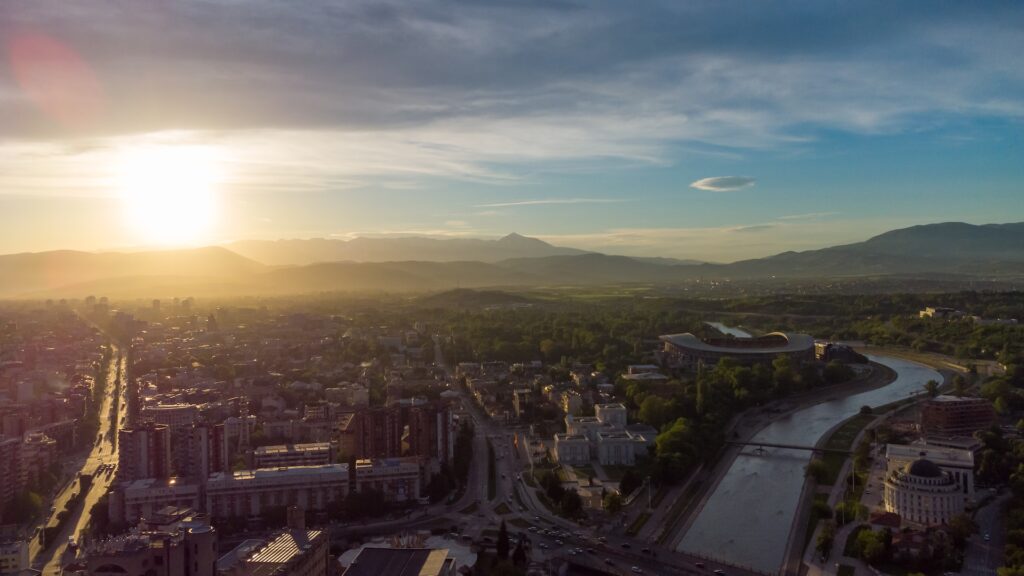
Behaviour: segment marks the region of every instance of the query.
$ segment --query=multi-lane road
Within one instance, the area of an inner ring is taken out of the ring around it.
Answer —
[[[118,348],[114,346],[106,381],[95,385],[104,386],[103,403],[99,413],[100,417],[99,441],[95,441],[92,451],[81,462],[80,473],[93,475],[93,481],[86,493],[69,512],[70,517],[60,532],[44,551],[41,546],[41,535],[33,540],[30,550],[33,566],[41,569],[44,576],[59,576],[62,566],[72,559],[68,546],[69,537],[79,538],[86,530],[91,520],[91,512],[94,505],[106,494],[115,475],[113,471],[117,461],[117,447],[115,441],[119,422],[124,418],[126,410],[123,394],[116,397],[119,401],[116,412],[113,408],[118,379],[123,385],[127,377],[127,358]],[[80,485],[76,478],[55,499],[54,506],[57,511],[63,510],[71,495],[80,491]]]

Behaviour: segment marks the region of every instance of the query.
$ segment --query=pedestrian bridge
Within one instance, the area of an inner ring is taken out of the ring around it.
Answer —
[[[727,441],[727,445],[754,447],[755,454],[762,455],[767,453],[767,448],[778,448],[783,449],[808,451],[818,453],[833,453],[847,455],[852,452],[849,450],[809,446],[785,444],[750,441]]]

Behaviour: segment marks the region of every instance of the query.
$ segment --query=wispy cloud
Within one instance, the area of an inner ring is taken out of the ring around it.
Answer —
[[[739,176],[721,176],[704,178],[691,183],[689,187],[702,190],[716,192],[726,192],[739,190],[753,186],[757,182],[754,178]]]
[[[786,215],[777,217],[776,220],[810,220],[833,216],[840,214],[841,213],[833,211],[831,212],[820,212]]]
[[[480,204],[475,206],[478,208],[496,208],[525,206],[548,205],[598,204],[623,203],[624,199],[584,198],[554,198],[550,199],[540,199],[516,201],[499,203]]]

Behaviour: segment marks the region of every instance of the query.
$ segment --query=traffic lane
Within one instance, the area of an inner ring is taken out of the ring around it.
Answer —
[[[978,525],[978,533],[970,538],[965,555],[965,559],[963,573],[971,574],[975,576],[989,576],[995,574],[1002,561],[1005,542],[1005,527],[1002,518],[1011,495],[1008,491],[1005,491],[983,507],[979,509],[975,516],[975,521]]]

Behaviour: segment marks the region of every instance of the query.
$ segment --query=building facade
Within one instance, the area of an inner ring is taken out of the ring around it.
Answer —
[[[331,464],[320,466],[302,466],[287,468],[247,470],[228,473],[215,473],[209,478],[206,487],[206,511],[214,518],[254,516],[271,507],[298,505],[307,510],[322,511],[328,504],[344,498],[349,493],[349,464]]]
[[[355,490],[361,492],[370,489],[382,492],[387,501],[403,502],[419,499],[421,489],[421,472],[419,462],[415,459],[379,459],[375,460],[363,459],[356,462],[355,479],[356,483]]]
[[[323,465],[331,462],[333,454],[330,442],[321,443],[297,444],[264,446],[256,448],[253,453],[253,462],[254,468],[264,468]]]
[[[118,479],[129,481],[151,478],[164,479],[169,478],[172,472],[170,428],[166,425],[151,423],[146,423],[134,428],[123,428],[118,431]]]
[[[971,436],[974,432],[991,427],[996,420],[995,410],[991,402],[982,398],[975,398],[959,397],[948,395],[941,395],[926,402],[921,411],[921,430],[927,436]]]
[[[886,451],[887,474],[892,474],[903,469],[916,460],[926,458],[944,471],[949,473],[956,483],[966,503],[973,502],[975,493],[974,476],[974,469],[975,461],[973,452],[969,450],[920,444],[908,445],[887,444]]]
[[[884,505],[886,511],[899,515],[903,521],[920,526],[935,526],[949,523],[952,518],[964,512],[965,508],[964,498],[959,487],[950,473],[944,471],[936,464],[926,459],[921,458],[892,473],[887,474],[884,485]]]

